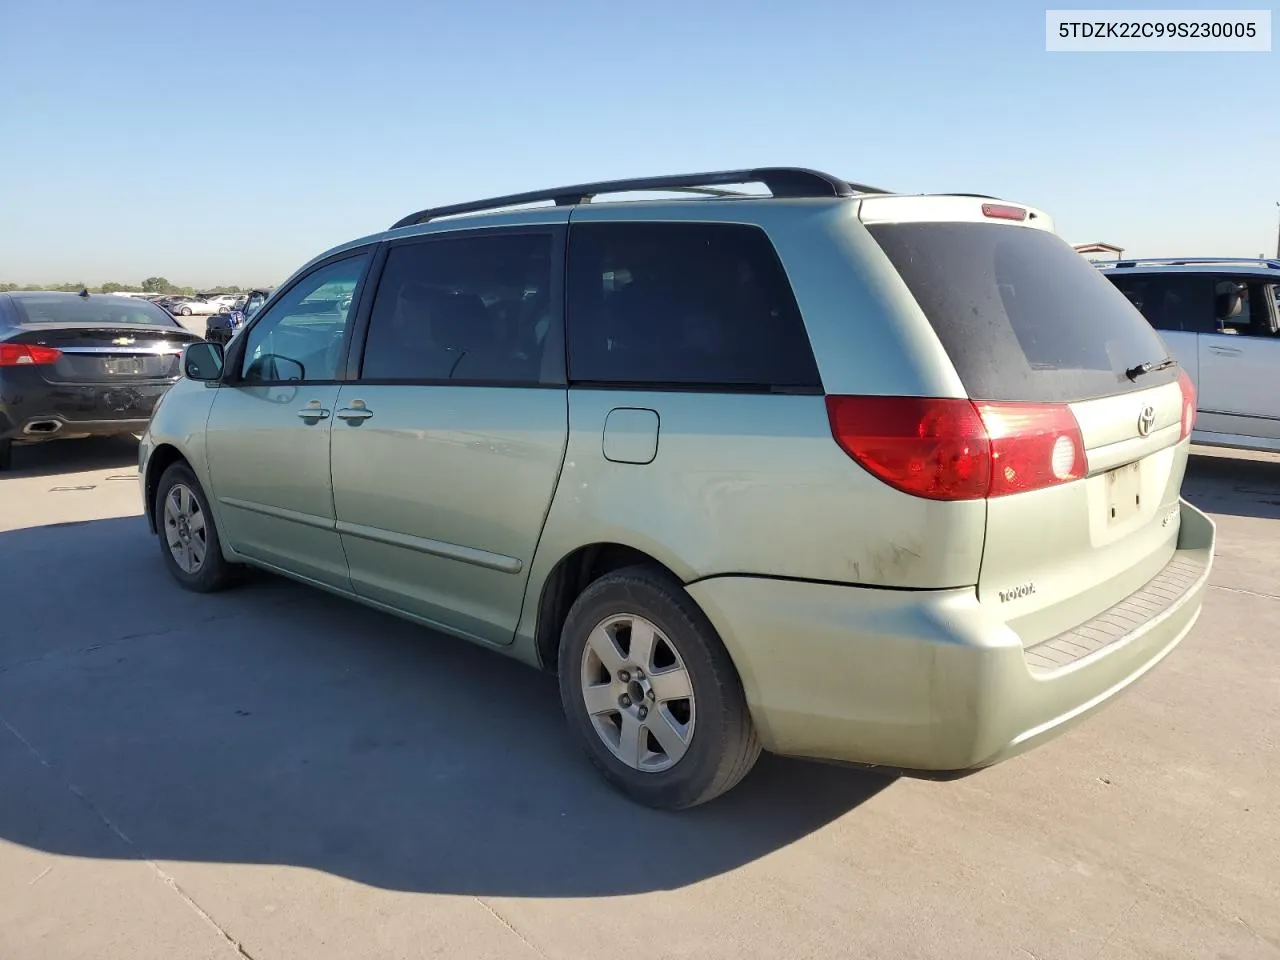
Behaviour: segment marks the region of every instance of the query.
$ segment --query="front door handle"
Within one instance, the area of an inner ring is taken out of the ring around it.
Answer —
[[[330,410],[323,408],[321,401],[317,400],[312,400],[305,406],[297,411],[297,416],[305,420],[313,420],[315,421],[327,419],[330,415]]]
[[[1236,356],[1242,353],[1241,349],[1237,348],[1220,346],[1209,346],[1210,351],[1217,355],[1226,356]]]
[[[351,423],[359,423],[373,416],[373,412],[368,409],[363,400],[353,400],[350,406],[337,411],[336,416],[345,421]]]

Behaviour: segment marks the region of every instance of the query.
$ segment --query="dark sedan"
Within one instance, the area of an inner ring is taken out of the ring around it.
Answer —
[[[9,467],[12,444],[94,436],[139,435],[145,430],[155,404],[179,375],[182,346],[200,340],[162,309],[139,298],[52,292],[0,292],[0,471]]]

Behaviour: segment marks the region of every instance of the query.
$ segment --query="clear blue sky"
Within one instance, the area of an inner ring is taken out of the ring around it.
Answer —
[[[895,190],[993,193],[1046,208],[1069,241],[1118,241],[1136,255],[1274,254],[1280,193],[1280,136],[1275,107],[1280,80],[1280,54],[1052,54],[1044,52],[1044,5],[1025,2],[655,2],[620,5],[579,1],[468,0],[464,2],[223,0],[195,3],[149,0],[0,0],[0,281],[135,281],[156,273],[183,284],[275,282],[328,246],[380,229],[415,207],[583,180],[766,164],[808,165]]]

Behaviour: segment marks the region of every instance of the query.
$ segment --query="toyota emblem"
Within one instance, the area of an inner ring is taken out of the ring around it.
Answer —
[[[1153,406],[1148,405],[1142,408],[1139,414],[1137,423],[1139,435],[1145,437],[1150,433],[1155,421],[1155,412]]]

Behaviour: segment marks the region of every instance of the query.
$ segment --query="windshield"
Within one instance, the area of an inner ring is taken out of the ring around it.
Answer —
[[[971,398],[998,401],[1072,402],[1152,387],[1177,378],[1176,368],[1146,375],[1135,384],[1125,372],[1144,363],[1157,363],[1167,357],[1167,348],[1136,308],[1084,258],[1056,235],[1047,231],[999,224],[964,222],[911,222],[871,225],[868,229],[901,275],[936,332]]]
[[[170,327],[178,326],[175,320],[161,308],[137,298],[116,298],[100,295],[83,298],[77,295],[54,296],[34,294],[11,293],[10,297],[16,309],[20,324],[74,324],[83,323],[122,324],[146,324]]]

